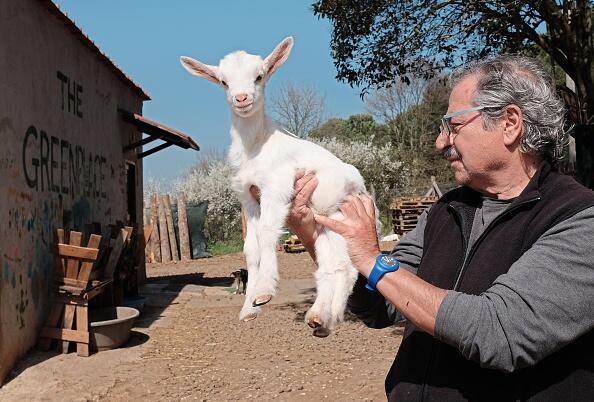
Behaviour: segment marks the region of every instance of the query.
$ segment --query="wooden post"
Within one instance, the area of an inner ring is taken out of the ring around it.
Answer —
[[[178,218],[178,222],[180,242],[180,246],[181,260],[186,261],[191,259],[188,225],[186,210],[186,197],[183,192],[179,192],[177,198]]]
[[[165,206],[165,212],[169,237],[169,242],[171,249],[171,256],[173,261],[175,262],[179,261],[179,256],[177,246],[177,241],[175,236],[175,232],[171,210],[171,203],[169,194],[166,194],[162,196],[163,198],[163,202]]]
[[[160,240],[158,222],[158,205],[157,194],[153,193],[151,196],[151,223],[153,227],[153,231],[151,236],[150,245],[150,250],[151,262],[161,262]]]
[[[169,242],[167,223],[165,209],[166,209],[164,195],[160,195],[159,198],[159,209],[158,213],[159,217],[160,246],[161,256],[162,262],[171,262],[171,252]]]

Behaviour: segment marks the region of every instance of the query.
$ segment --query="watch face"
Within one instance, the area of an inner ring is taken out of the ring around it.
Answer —
[[[385,255],[381,257],[381,261],[384,265],[389,266],[397,266],[398,264],[398,262],[396,258],[390,255]]]

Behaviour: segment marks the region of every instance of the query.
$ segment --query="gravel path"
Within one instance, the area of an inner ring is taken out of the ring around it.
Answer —
[[[296,254],[279,253],[281,276],[279,293],[258,319],[244,324],[237,319],[243,296],[230,294],[231,279],[229,273],[244,265],[242,254],[236,254],[176,264],[151,264],[147,267],[149,282],[143,290],[148,299],[147,307],[137,322],[131,340],[125,348],[97,353],[88,358],[78,358],[75,353],[65,354],[31,352],[13,370],[10,381],[0,390],[1,401],[87,401],[91,400],[120,401],[140,400],[149,401],[198,400],[202,401],[261,400],[302,401],[320,400],[345,401],[384,400],[383,380],[400,343],[402,328],[396,327],[373,331],[350,317],[328,338],[314,338],[303,318],[314,297],[313,265],[306,253]]]

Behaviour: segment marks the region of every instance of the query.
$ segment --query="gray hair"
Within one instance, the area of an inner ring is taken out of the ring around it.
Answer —
[[[562,159],[564,150],[568,143],[569,139],[567,132],[564,128],[565,122],[565,112],[564,103],[556,93],[553,81],[550,75],[537,60],[527,57],[516,55],[501,55],[494,58],[474,62],[453,72],[450,82],[452,88],[465,78],[475,75],[479,78],[474,96],[475,105],[486,107],[481,111],[484,129],[490,129],[503,114],[507,106],[512,104],[518,106],[522,110],[524,133],[520,142],[520,148],[522,152],[542,155],[551,162],[555,163]]]

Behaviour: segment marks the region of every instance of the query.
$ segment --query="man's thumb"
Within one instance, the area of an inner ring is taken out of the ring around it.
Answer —
[[[322,215],[314,214],[314,218],[316,222],[317,223],[328,228],[333,231],[339,233],[344,225],[340,222]]]

